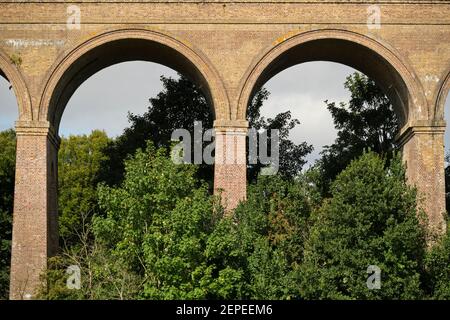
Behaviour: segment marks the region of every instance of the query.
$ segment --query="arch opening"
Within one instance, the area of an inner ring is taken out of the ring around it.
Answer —
[[[186,48],[182,49],[175,47],[179,43],[169,44],[146,38],[133,36],[128,37],[126,31],[124,35],[110,39],[109,35],[100,38],[100,44],[86,44],[73,52],[66,57],[51,76],[41,103],[40,118],[49,121],[51,126],[58,132],[62,115],[69,100],[80,85],[90,77],[104,68],[124,62],[135,61],[143,61],[156,63],[170,68],[190,79],[203,93],[212,109],[213,116],[218,118],[217,109],[223,107],[224,97],[223,92],[217,93],[223,88],[217,88],[221,86],[212,69],[198,56]],[[226,118],[226,112],[222,112],[220,116]],[[220,100],[222,106],[218,106]],[[212,93],[216,89],[216,94]]]
[[[25,121],[29,121],[33,120],[30,96],[26,85],[20,73],[20,69],[13,64],[10,60],[9,56],[2,51],[0,51],[0,77],[8,82],[15,101],[15,106],[14,108],[17,113],[17,115],[14,120]]]
[[[445,76],[440,84],[439,89],[437,93],[437,97],[436,102],[434,113],[434,120],[437,122],[443,119],[447,120],[447,124],[448,122],[448,117],[449,109],[448,111],[449,98],[448,98],[450,91],[450,72],[448,72],[446,76]]]
[[[249,74],[244,85],[240,99],[238,117],[245,117],[247,105],[254,93],[273,77],[284,70],[296,65],[307,62],[322,61],[339,63],[356,69],[375,81],[378,86],[383,90],[393,105],[400,122],[401,127],[407,123],[409,119],[416,116],[410,112],[413,104],[410,87],[414,85],[404,75],[406,68],[390,51],[380,54],[379,49],[388,50],[384,47],[380,47],[377,51],[374,47],[382,45],[372,43],[375,42],[364,37],[363,41],[352,34],[321,31],[316,35],[312,32],[289,39],[275,47],[266,54]],[[416,101],[419,106],[422,101]]]
[[[131,124],[129,115],[144,116],[152,106],[151,100],[165,90],[161,76],[167,79],[179,80],[183,76],[169,68],[155,63],[140,61],[131,61],[116,64],[103,69],[93,75],[79,86],[69,100],[62,116],[59,128],[59,136],[64,137],[75,134],[89,134],[94,130],[104,130],[108,136],[112,138],[120,136]],[[185,110],[192,110],[194,103],[184,106]]]
[[[16,95],[13,86],[10,81],[4,73],[0,69],[0,131],[6,130],[14,127],[14,121],[18,120],[19,112]]]
[[[305,157],[304,171],[314,165],[320,158],[325,146],[330,146],[336,141],[338,130],[335,125],[334,118],[328,108],[328,103],[334,103],[338,106],[343,102],[348,108],[351,97],[351,92],[345,88],[346,79],[354,74],[356,70],[341,64],[330,62],[305,62],[286,69],[277,74],[265,83],[263,87],[270,93],[261,110],[261,114],[266,118],[275,118],[279,113],[290,112],[292,118],[301,122],[289,131],[289,139],[297,144],[305,142],[314,148]]]

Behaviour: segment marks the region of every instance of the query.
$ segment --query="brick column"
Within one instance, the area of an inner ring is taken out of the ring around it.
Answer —
[[[445,200],[445,184],[444,161],[444,138],[445,124],[441,124],[432,126],[418,123],[406,129],[401,135],[399,141],[402,148],[403,158],[407,167],[407,180],[417,188],[419,199],[419,206],[426,212],[428,219],[429,243],[433,243],[435,238],[445,233],[446,227],[445,217],[446,213]]]
[[[57,210],[57,152],[59,145],[59,140],[46,123],[37,123],[25,124],[17,122],[16,126],[17,140],[16,171],[13,223],[11,268],[10,291],[10,299],[31,299],[35,297],[36,290],[40,284],[39,277],[46,267],[48,257],[56,253],[58,245]]]
[[[221,195],[223,204],[227,211],[233,210],[238,205],[240,201],[246,199],[246,172],[247,168],[246,161],[246,145],[247,125],[242,123],[234,124],[236,126],[220,126],[216,121],[215,126],[215,142],[216,140],[215,153],[214,192]]]

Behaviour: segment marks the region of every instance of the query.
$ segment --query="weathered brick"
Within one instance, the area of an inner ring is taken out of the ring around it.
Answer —
[[[187,0],[153,1],[34,1],[5,1],[0,3],[0,74],[10,80],[16,94],[19,108],[16,185],[14,206],[11,298],[18,299],[27,294],[33,295],[39,281],[39,273],[46,267],[46,258],[55,252],[57,241],[56,186],[58,133],[59,123],[68,99],[80,84],[99,69],[121,61],[140,59],[162,63],[189,76],[201,86],[214,108],[219,139],[217,153],[232,151],[237,158],[245,156],[245,141],[239,138],[221,142],[227,128],[236,137],[242,136],[246,129],[246,107],[253,91],[278,72],[295,64],[315,60],[328,60],[347,64],[371,76],[384,88],[401,119],[402,133],[399,138],[403,147],[409,181],[416,185],[423,200],[421,204],[429,218],[429,229],[441,233],[445,230],[443,215],[445,209],[443,132],[444,106],[450,86],[450,2],[409,0],[383,1],[356,0],[352,1],[290,0],[280,2],[265,0],[234,1],[230,0],[191,1]],[[231,211],[246,194],[246,165],[238,162],[234,164],[218,163],[215,169],[215,190],[223,190],[224,202]],[[66,25],[68,5],[78,5],[81,11],[81,30],[69,30]],[[368,7],[378,3],[381,11],[381,29],[368,28]],[[12,57],[21,57],[21,64],[11,64]]]

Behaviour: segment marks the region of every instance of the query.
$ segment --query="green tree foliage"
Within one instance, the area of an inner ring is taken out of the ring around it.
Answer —
[[[77,234],[81,230],[82,224],[82,215],[87,214],[92,215],[98,211],[96,189],[98,184],[103,176],[104,164],[108,159],[105,151],[111,141],[103,131],[95,130],[89,135],[72,136],[62,139],[59,152],[58,167],[59,193],[58,197],[59,209],[59,225],[60,235],[66,245],[76,244],[79,238]]]
[[[445,158],[445,160],[447,164],[445,168],[445,179],[446,205],[446,209],[448,215],[450,212],[450,166],[448,165],[450,162],[450,154],[447,154]]]
[[[327,103],[328,110],[330,111],[334,121],[335,127],[338,131],[337,138],[333,144],[329,146],[325,146],[321,154],[322,156],[318,163],[319,168],[322,172],[322,177],[321,186],[324,194],[328,194],[330,184],[343,169],[353,160],[359,157],[365,149],[370,149],[375,152],[389,158],[395,149],[394,139],[398,129],[398,119],[389,100],[375,82],[362,74],[356,72],[348,77],[344,85],[351,93],[351,98],[348,104],[341,103],[337,106],[335,102]]]
[[[114,144],[112,144],[108,152],[110,158],[108,174],[104,179],[110,185],[117,185],[123,180],[124,170],[124,161],[128,156],[133,155],[138,148],[145,149],[147,140],[151,140],[157,148],[163,147],[169,149],[171,146],[171,135],[174,130],[182,128],[188,130],[193,137],[194,121],[201,121],[204,129],[212,128],[214,118],[212,110],[201,90],[195,84],[185,77],[181,76],[177,79],[161,76],[161,80],[164,88],[156,97],[150,99],[150,104],[147,111],[142,115],[129,114],[130,127],[126,128],[121,136],[117,138]],[[207,181],[212,181],[213,173],[212,166],[202,165],[199,171],[199,177]]]
[[[78,246],[66,247],[60,255],[50,258],[48,262],[48,269],[42,276],[42,284],[39,291],[38,298],[48,300],[74,300],[85,299],[89,300],[108,299],[137,299],[142,286],[142,279],[136,274],[129,269],[129,265],[122,260],[118,260],[111,256],[109,250],[94,240],[94,236],[92,232],[92,216],[83,215],[82,229],[78,233],[79,237]],[[79,266],[81,273],[80,281],[81,289],[71,289],[67,287],[67,282],[69,278],[67,271],[68,266]]]
[[[195,177],[196,166],[192,165],[177,165],[172,162],[164,149],[156,149],[150,142],[145,151],[138,150],[134,157],[126,161],[125,179],[119,187],[100,186],[98,192],[99,205],[105,212],[104,216],[96,215],[92,222],[93,236],[90,245],[88,235],[82,249],[74,248],[55,262],[55,268],[47,272],[48,289],[43,289],[41,297],[46,298],[64,297],[79,298],[81,293],[74,295],[63,287],[61,265],[75,263],[81,266],[83,283],[81,298],[131,298],[174,299],[237,298],[242,296],[242,272],[228,265],[223,260],[232,258],[218,255],[222,250],[215,248],[223,244],[210,239],[224,239],[232,225],[227,219],[222,219],[223,211],[217,204],[215,198],[209,195],[206,185],[199,185]]]
[[[309,299],[411,299],[421,297],[420,278],[420,270],[424,254],[424,233],[420,225],[416,208],[415,191],[405,184],[404,171],[400,158],[396,155],[389,164],[372,152],[362,154],[360,159],[352,162],[337,178],[331,187],[332,198],[324,203],[322,207],[314,216],[310,235],[305,245],[304,262],[301,268],[301,280],[300,284],[303,297]],[[367,290],[366,281],[368,276],[366,272],[369,265],[377,265],[381,270],[381,290]]]
[[[164,88],[155,98],[151,98],[148,111],[141,115],[129,114],[130,127],[125,129],[123,134],[116,139],[107,152],[110,159],[108,173],[103,179],[110,185],[117,185],[122,181],[124,171],[123,162],[129,155],[133,155],[138,148],[145,148],[147,139],[152,141],[156,147],[164,147],[168,149],[171,147],[171,135],[174,130],[182,128],[188,130],[193,138],[194,121],[201,121],[204,130],[212,128],[214,117],[213,111],[203,93],[195,84],[182,75],[177,79],[169,78],[162,76],[161,80]],[[305,163],[304,157],[312,151],[312,146],[305,143],[296,144],[289,139],[289,133],[300,121],[293,119],[290,112],[281,113],[272,119],[266,119],[260,115],[260,109],[270,93],[262,87],[255,95],[248,107],[248,119],[250,127],[258,129],[280,129],[280,174],[290,178],[298,174]],[[213,166],[202,164],[197,171],[197,176],[207,182],[211,189],[213,178]],[[248,169],[249,181],[254,181],[262,165],[250,165]],[[210,143],[205,141],[204,145]]]
[[[195,174],[196,167],[192,165],[174,165],[163,148],[158,150],[150,143],[145,151],[138,150],[134,157],[126,161],[126,172],[124,182],[118,187],[99,186],[99,204],[104,213],[96,216],[82,215],[79,245],[68,248],[59,256],[50,260],[50,268],[44,277],[48,286],[41,289],[41,298],[50,299],[317,299],[398,299],[433,298],[444,299],[448,298],[449,258],[448,238],[425,254],[425,233],[422,229],[416,206],[416,192],[405,184],[404,169],[398,155],[388,161],[371,152],[364,154],[341,173],[331,187],[332,198],[323,200],[314,182],[317,176],[315,171],[305,173],[294,179],[284,179],[280,176],[261,176],[249,189],[247,201],[240,204],[231,217],[225,217],[216,198],[209,195],[206,185],[199,184]],[[66,280],[65,267],[74,264],[80,266],[82,273],[82,290],[68,290],[65,286]],[[368,265],[377,265],[381,270],[381,290],[369,290],[366,285]]]
[[[168,158],[165,149],[156,150],[150,143],[145,152],[138,150],[134,158],[126,162],[125,180],[120,188],[100,187],[99,192],[99,203],[106,213],[106,218],[97,217],[94,222],[94,231],[97,241],[109,249],[112,257],[129,265],[129,269],[142,276],[144,280],[142,296],[151,299],[181,299],[230,298],[239,296],[239,288],[235,288],[241,281],[241,272],[230,267],[218,268],[207,254],[208,240],[219,222],[222,210],[215,206],[213,198],[209,195],[205,185],[198,186],[195,177],[196,166],[190,165],[176,165]]]
[[[424,283],[429,298],[443,300],[450,300],[450,225],[447,228],[447,234],[436,244],[428,251],[426,256],[425,271],[424,275],[425,279]]]
[[[313,151],[313,147],[305,142],[297,144],[289,139],[290,132],[296,125],[300,125],[299,119],[293,119],[290,111],[277,114],[274,118],[265,118],[261,116],[261,108],[264,102],[268,99],[269,93],[265,88],[261,88],[255,95],[248,107],[247,112],[247,119],[249,123],[249,127],[258,130],[264,129],[269,131],[268,137],[270,138],[270,130],[274,129],[279,130],[279,168],[278,173],[283,177],[287,179],[292,179],[300,174],[303,167],[306,162],[305,157]],[[263,165],[259,164],[248,164],[247,177],[249,182],[255,182]],[[270,151],[270,143],[268,143],[268,148]]]
[[[249,186],[248,195],[248,200],[237,208],[235,214],[237,233],[236,233],[242,258],[242,266],[245,270],[247,286],[247,294],[250,299],[291,299],[299,297],[297,272],[303,258],[303,251],[304,241],[308,233],[309,216],[318,203],[317,191],[309,185],[308,180],[304,177],[294,180],[284,179],[280,176],[260,176],[256,184]]]
[[[165,90],[152,100],[149,111],[142,116],[130,115],[132,124],[114,144],[102,132],[94,132],[90,136],[72,137],[63,141],[60,157],[60,205],[63,235],[74,244],[49,261],[49,269],[44,275],[40,298],[51,299],[404,299],[426,298],[449,299],[450,255],[449,236],[430,251],[425,251],[425,234],[417,211],[415,190],[406,185],[405,174],[400,158],[393,153],[393,136],[396,130],[396,118],[389,103],[372,81],[356,73],[347,79],[346,86],[353,94],[349,106],[328,104],[340,134],[334,144],[326,148],[318,165],[303,173],[304,156],[312,149],[305,143],[297,145],[289,141],[289,131],[298,123],[288,111],[268,120],[261,116],[260,110],[269,93],[263,88],[257,92],[248,109],[248,121],[256,129],[275,128],[281,132],[281,171],[277,176],[258,176],[260,166],[249,166],[250,183],[247,200],[226,217],[217,198],[210,195],[205,176],[197,173],[205,168],[192,165],[175,165],[168,156],[171,131],[178,128],[192,129],[194,120],[212,121],[210,110],[202,93],[185,78],[178,79],[162,78]],[[67,290],[65,268],[70,265],[78,265],[81,269],[82,290]],[[366,285],[368,265],[377,265],[381,270],[381,290],[369,290]],[[368,146],[374,151],[362,152]]]
[[[13,201],[15,170],[15,158],[16,138],[14,130],[8,130],[6,131],[0,132],[0,299],[7,299],[9,290],[9,273],[11,248]]]

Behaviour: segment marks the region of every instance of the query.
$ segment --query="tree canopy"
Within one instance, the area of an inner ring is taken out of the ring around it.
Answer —
[[[108,149],[107,153],[109,158],[106,180],[110,185],[119,184],[123,178],[124,170],[123,166],[124,160],[139,148],[145,148],[147,139],[152,141],[156,147],[170,148],[172,144],[171,137],[172,132],[177,129],[187,129],[193,135],[195,121],[202,122],[203,131],[213,127],[214,114],[210,105],[201,90],[182,74],[177,79],[161,76],[163,90],[155,97],[150,99],[150,104],[147,111],[142,115],[129,114],[129,120],[130,124]],[[267,119],[261,116],[261,109],[270,93],[262,87],[254,96],[248,107],[248,119],[250,128],[261,129],[278,129],[280,133],[280,164],[279,173],[287,178],[292,178],[299,173],[306,162],[304,157],[312,151],[312,147],[305,142],[297,144],[290,140],[289,133],[295,126],[301,123],[296,119],[292,119],[290,111],[278,114],[272,119]],[[213,182],[213,166],[205,164],[201,164],[197,173],[198,177],[209,183],[211,190]],[[248,166],[248,178],[250,182],[255,180],[262,166],[259,164]],[[203,142],[205,146],[209,142]]]
[[[415,190],[407,185],[404,178],[405,174],[400,157],[394,157],[389,163],[372,152],[362,154],[359,159],[352,161],[348,167],[338,175],[331,187],[331,199],[324,202],[321,208],[315,213],[309,237],[305,243],[304,263],[301,267],[301,279],[300,284],[303,297],[311,299],[412,299],[421,297],[420,278],[420,268],[423,264],[425,235],[418,218]],[[368,290],[366,283],[367,276],[366,269],[372,265],[381,269],[381,290]]]
[[[59,196],[60,230],[63,241],[62,252],[49,260],[49,268],[43,275],[40,297],[44,299],[437,299],[450,298],[450,231],[432,248],[427,250],[423,228],[425,216],[416,209],[416,190],[406,184],[404,167],[395,149],[396,116],[383,92],[367,77],[356,73],[346,79],[345,87],[350,90],[352,99],[348,105],[327,103],[338,131],[337,140],[322,152],[322,156],[313,168],[304,171],[305,157],[313,148],[305,142],[297,144],[290,140],[289,133],[300,122],[285,111],[268,120],[261,115],[261,109],[269,94],[264,88],[257,91],[248,108],[248,121],[256,129],[280,129],[280,172],[272,176],[258,175],[262,165],[248,165],[248,197],[233,211],[225,212],[218,197],[211,195],[212,167],[189,164],[176,164],[169,158],[171,130],[185,127],[192,131],[195,120],[212,126],[212,113],[201,91],[186,78],[162,78],[164,89],[157,97],[151,99],[148,111],[142,115],[129,115],[130,125],[118,139],[110,139],[103,131],[94,131],[89,135],[63,137],[59,157]],[[7,298],[14,182],[15,134],[11,130],[0,133],[0,290],[1,297]],[[66,285],[66,267],[78,265],[81,271],[81,290],[70,290]],[[367,287],[371,266],[380,270],[381,289]]]
[[[321,172],[321,188],[325,194],[329,194],[329,186],[339,173],[353,160],[357,158],[366,150],[371,150],[383,156],[391,157],[396,148],[395,137],[399,129],[398,119],[389,100],[384,93],[373,80],[357,72],[356,72],[347,77],[344,87],[350,91],[351,98],[348,104],[331,102],[326,101],[328,109],[332,115],[335,127],[338,131],[336,141],[329,146],[325,146],[318,161],[317,166]]]
[[[13,206],[15,171],[15,158],[16,138],[14,130],[8,130],[6,131],[0,132],[0,212],[0,299],[5,299],[8,297],[10,261],[12,229],[12,216]]]

